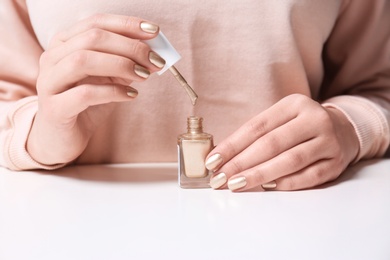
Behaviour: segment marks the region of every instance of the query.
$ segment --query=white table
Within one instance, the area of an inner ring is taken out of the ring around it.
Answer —
[[[215,191],[210,189],[184,190],[177,186],[176,164],[132,164],[70,167],[53,172],[36,171],[26,172],[13,172],[0,168],[0,260],[74,260],[169,259],[315,259],[390,260],[390,160],[364,161],[350,169],[337,181],[318,189],[295,192],[261,192],[233,193],[229,191]]]

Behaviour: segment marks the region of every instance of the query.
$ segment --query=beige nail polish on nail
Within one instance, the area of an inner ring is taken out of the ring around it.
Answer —
[[[126,91],[126,93],[128,96],[133,98],[137,97],[138,93],[139,92],[135,89],[129,86],[126,88],[127,93]]]
[[[209,170],[215,170],[223,161],[223,159],[221,155],[217,153],[208,158],[205,163],[205,167]]]
[[[265,189],[273,189],[277,187],[277,185],[275,181],[271,181],[271,182],[264,184],[260,185]]]
[[[228,188],[233,191],[245,187],[247,185],[246,178],[244,177],[237,177],[239,178],[235,178],[228,181]]]
[[[213,189],[217,189],[219,188],[226,183],[227,179],[227,178],[225,173],[220,173],[215,176],[213,176],[210,180],[210,185]]]
[[[142,22],[140,25],[140,28],[145,32],[153,34],[157,32],[158,32],[159,28],[157,25],[146,22]]]
[[[165,62],[166,63],[164,59],[159,56],[159,55],[154,52],[151,51],[149,54],[149,60],[152,64],[161,69],[162,68],[165,66]]]
[[[143,78],[148,78],[150,74],[149,70],[148,70],[145,68],[139,65],[135,64],[134,67],[134,72],[139,76]]]

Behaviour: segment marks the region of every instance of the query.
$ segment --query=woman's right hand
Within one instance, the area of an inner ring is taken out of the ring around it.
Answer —
[[[117,102],[125,102],[134,99],[138,94],[137,90],[129,86],[134,81],[139,82],[145,80],[150,74],[159,70],[165,65],[165,61],[150,49],[143,41],[156,37],[159,30],[158,26],[148,21],[133,17],[105,14],[101,14],[92,16],[57,34],[52,40],[40,60],[40,72],[37,80],[38,102],[38,110],[27,143],[27,149],[31,156],[38,162],[49,165],[69,162],[77,158],[84,150],[90,138],[97,128],[108,118]]]

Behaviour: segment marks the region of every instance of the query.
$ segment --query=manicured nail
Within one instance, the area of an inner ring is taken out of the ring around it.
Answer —
[[[126,92],[128,96],[133,98],[137,97],[138,93],[139,92],[135,89],[129,86],[126,88]]]
[[[213,171],[214,170],[223,162],[223,159],[221,155],[217,153],[208,158],[205,163],[205,167],[209,170]]]
[[[239,178],[230,179],[228,182],[228,188],[233,191],[245,187],[247,185],[246,178],[244,177],[237,177]]]
[[[156,25],[151,23],[145,22],[141,22],[140,27],[144,32],[153,34],[157,32],[158,32],[159,28],[160,27]]]
[[[271,182],[264,184],[260,185],[265,189],[273,189],[277,187],[277,185],[275,181],[271,181]]]
[[[162,68],[164,67],[166,62],[165,61],[165,60],[156,53],[152,51],[149,54],[149,60],[152,64],[161,69]]]
[[[134,67],[134,72],[139,76],[143,78],[148,78],[150,74],[149,70],[148,70],[145,68],[139,65],[135,64]]]
[[[220,173],[215,176],[211,177],[210,181],[210,185],[213,189],[217,189],[219,188],[226,183],[227,179],[227,178],[225,173]]]

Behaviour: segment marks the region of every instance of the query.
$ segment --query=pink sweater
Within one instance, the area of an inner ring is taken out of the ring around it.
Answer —
[[[26,151],[25,146],[33,118],[37,110],[36,84],[39,58],[53,35],[81,19],[96,13],[112,13],[140,17],[157,23],[183,57],[176,65],[200,96],[198,104],[193,108],[184,92],[169,72],[159,76],[155,73],[145,82],[133,85],[139,90],[139,96],[132,102],[120,104],[108,122],[96,132],[83,154],[77,159],[76,163],[169,162],[176,161],[176,137],[186,130],[186,117],[192,114],[204,117],[205,130],[214,135],[216,144],[244,123],[285,96],[294,93],[305,94],[326,105],[336,107],[345,113],[353,125],[359,138],[361,148],[357,159],[383,156],[389,145],[390,135],[390,0],[294,0],[272,1],[245,0],[241,1],[194,1],[164,0],[160,1],[104,0],[1,0],[0,8],[0,165],[17,170],[36,168],[54,168],[33,160]]]

